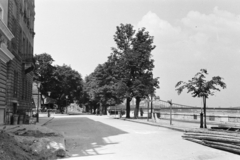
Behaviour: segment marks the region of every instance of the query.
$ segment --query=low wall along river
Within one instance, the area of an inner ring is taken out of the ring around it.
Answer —
[[[153,113],[155,113],[156,114],[158,118],[162,118],[169,119],[170,117],[170,110],[172,110],[172,118],[175,119],[185,120],[194,121],[200,121],[200,114],[204,108],[200,107],[183,105],[179,104],[175,104],[173,103],[171,109],[168,102],[160,100],[154,100],[152,103],[152,107]],[[240,125],[240,107],[231,107],[219,108],[221,107],[215,108],[211,107],[207,107],[206,113],[207,113],[207,121],[224,122],[239,123]],[[151,104],[150,102],[142,101],[140,104],[140,109],[141,107],[144,113],[151,112]],[[117,106],[114,106],[110,107],[110,110],[115,110],[117,111],[126,109],[125,104],[126,103],[124,103]],[[134,103],[131,103],[131,110],[133,111],[135,107]]]

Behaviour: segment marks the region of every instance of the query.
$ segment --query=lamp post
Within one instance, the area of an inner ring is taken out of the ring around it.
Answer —
[[[38,96],[37,94],[38,98],[37,111],[37,122],[39,122],[39,90],[40,85],[39,84],[41,83],[39,83],[37,84]],[[38,85],[39,85],[39,86],[38,86]]]
[[[151,93],[151,98],[150,102],[151,106],[151,118],[154,118],[152,117],[153,115],[153,102],[152,98],[153,100],[153,95]]]
[[[40,82],[36,81],[36,83],[35,81],[38,92],[37,94],[33,94],[33,95],[37,95],[38,96],[37,103],[37,111],[36,122],[39,122],[39,102],[40,104],[39,95],[39,91],[41,84]]]
[[[170,125],[172,125],[172,100],[171,100],[166,101],[170,104]]]
[[[68,103],[68,95],[66,95],[66,115],[68,112],[68,105],[67,107]]]
[[[52,116],[50,114],[50,109],[48,109],[48,117]],[[51,93],[51,91],[49,91],[47,92],[49,97],[50,97]],[[50,103],[48,103],[48,107],[50,108]]]

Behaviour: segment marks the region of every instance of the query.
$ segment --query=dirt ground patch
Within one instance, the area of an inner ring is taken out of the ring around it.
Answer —
[[[20,125],[16,126],[7,126],[0,130],[0,160],[54,160],[54,159],[66,157],[67,155],[65,148],[64,137],[61,133],[56,132],[48,128],[34,125]]]
[[[26,151],[22,148],[22,144],[18,143],[14,138],[15,137],[9,134],[4,131],[0,131],[0,159],[3,160],[41,160],[41,157],[36,156],[38,155],[33,155],[33,154],[27,151]]]

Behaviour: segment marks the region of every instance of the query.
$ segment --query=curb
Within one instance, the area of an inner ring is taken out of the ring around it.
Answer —
[[[129,119],[123,118],[120,119],[123,120],[124,120],[137,123],[149,125],[157,127],[161,127],[170,129],[182,132],[185,132],[186,129],[182,128],[176,127],[167,126],[158,124],[150,123],[142,122]]]
[[[42,126],[46,125],[51,122],[54,118],[53,116],[52,118],[40,125]]]

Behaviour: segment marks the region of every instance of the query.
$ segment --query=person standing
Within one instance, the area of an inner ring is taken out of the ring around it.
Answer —
[[[143,117],[143,113],[144,113],[142,108],[140,108],[140,113],[142,118]]]
[[[96,108],[95,113],[97,116],[98,114],[98,108]]]

